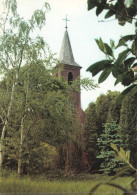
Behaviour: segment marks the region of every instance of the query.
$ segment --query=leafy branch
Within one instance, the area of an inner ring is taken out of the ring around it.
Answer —
[[[115,155],[116,158],[121,161],[121,160],[128,164],[130,168],[136,171],[137,171],[137,169],[133,167],[129,160],[130,160],[130,151],[126,151],[126,153],[122,147],[121,146],[119,151],[117,147],[115,144],[111,143],[111,146],[115,151],[117,155]]]
[[[137,14],[136,9],[137,8],[134,0],[116,0],[109,1],[105,0],[88,0],[88,10],[90,10],[96,7],[96,14],[97,16],[103,12],[104,10],[108,10],[108,11],[105,16],[105,20],[106,19],[114,15],[115,15],[116,19],[118,19],[120,25],[124,26],[126,22],[132,22],[132,20],[137,20],[136,15]],[[135,7],[134,5],[135,3]]]
[[[132,191],[127,190],[121,186],[113,183],[111,183],[111,181],[117,178],[118,177],[130,168],[137,172],[137,169],[133,167],[129,161],[130,161],[130,151],[126,151],[126,153],[122,147],[121,146],[119,151],[118,147],[114,144],[112,143],[110,144],[114,151],[115,151],[115,155],[114,155],[116,159],[118,159],[120,162],[121,160],[128,164],[128,167],[123,167],[123,169],[117,174],[109,180],[109,182],[105,182],[97,184],[97,185],[92,188],[89,194],[93,194],[98,188],[99,187],[102,185],[108,185],[116,188],[122,191],[123,191],[123,195],[131,194],[136,195],[137,191],[137,186],[136,182],[137,184],[136,177],[131,183],[131,185]]]

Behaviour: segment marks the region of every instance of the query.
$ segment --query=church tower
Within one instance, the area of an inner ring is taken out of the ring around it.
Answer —
[[[62,68],[60,72],[59,70],[58,76],[62,76],[68,83],[69,84],[71,84],[72,81],[78,79],[76,78],[80,78],[80,70],[82,67],[78,64],[75,62],[74,58],[70,41],[67,28],[67,17],[66,20],[66,29],[65,31],[63,40],[60,52],[59,59],[59,64],[63,66],[63,70]],[[82,123],[84,123],[85,114],[81,108],[81,93],[76,91],[74,91],[72,97],[74,105],[74,107],[77,113],[79,121]],[[80,89],[80,86],[79,87]]]

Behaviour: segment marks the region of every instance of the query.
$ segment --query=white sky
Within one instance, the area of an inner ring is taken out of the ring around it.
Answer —
[[[104,41],[109,43],[110,39],[116,40],[116,44],[121,35],[131,34],[134,33],[134,25],[129,24],[123,27],[119,26],[117,21],[105,22],[98,22],[104,18],[102,14],[98,19],[95,14],[95,10],[87,11],[87,0],[47,0],[51,7],[51,11],[47,15],[47,20],[46,25],[41,33],[41,34],[45,39],[49,46],[53,52],[57,53],[56,57],[58,57],[60,50],[62,42],[65,29],[65,21],[63,21],[67,14],[70,21],[68,24],[68,30],[73,52],[75,61],[83,67],[81,71],[81,77],[90,77],[91,79],[91,74],[86,72],[86,70],[89,66],[91,64],[101,60],[105,59],[105,55],[99,50],[95,42],[95,38],[99,38],[101,37]],[[94,90],[88,91],[82,90],[81,95],[81,100],[82,108],[86,109],[88,105],[91,101],[95,101],[98,96],[102,93],[106,93],[108,89],[109,90],[121,90],[124,88],[120,84],[114,87],[114,83],[115,79],[110,76],[107,80],[100,85],[100,88]],[[31,16],[34,10],[42,7],[44,0],[17,0],[19,7],[19,11],[21,15],[27,18]],[[92,78],[97,82],[98,76]]]

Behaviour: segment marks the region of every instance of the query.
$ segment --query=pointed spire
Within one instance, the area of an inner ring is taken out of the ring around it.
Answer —
[[[80,68],[82,67],[76,63],[74,59],[72,50],[70,42],[68,32],[66,27],[66,31],[65,31],[63,40],[62,45],[60,52],[59,58],[59,62],[63,64],[68,65],[76,66]]]

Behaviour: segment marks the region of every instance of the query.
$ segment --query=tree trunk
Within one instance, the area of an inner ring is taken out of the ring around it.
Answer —
[[[20,138],[19,154],[18,165],[18,173],[20,176],[23,172],[22,161],[22,156],[23,146],[24,132],[24,125],[23,124],[26,117],[26,113],[25,112],[21,120],[20,131],[21,131]],[[26,103],[25,106],[26,108]]]
[[[18,167],[18,174],[21,175],[23,173],[22,160],[23,144],[24,138],[24,122],[27,115],[28,105],[28,90],[29,82],[29,78],[28,78],[26,93],[25,102],[25,106],[24,113],[21,120],[20,129],[20,141],[19,152]]]
[[[11,94],[9,105],[7,111],[6,119],[5,120],[1,135],[0,142],[0,169],[2,168],[3,162],[3,152],[4,144],[3,144],[5,137],[8,125],[8,123],[10,116],[12,106],[14,98],[14,94],[16,86],[18,82],[18,72],[16,75],[16,79],[14,83],[13,84]]]
[[[69,146],[67,145],[66,158],[65,168],[66,174],[68,177],[69,171]]]

